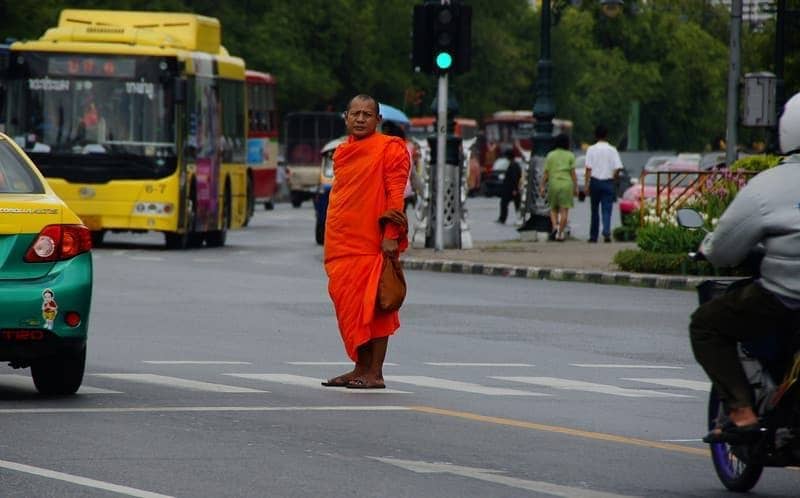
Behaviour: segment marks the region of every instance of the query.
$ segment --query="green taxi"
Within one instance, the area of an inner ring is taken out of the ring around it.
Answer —
[[[93,275],[90,231],[52,190],[34,164],[12,139],[0,132],[0,361],[7,362],[14,368],[31,367],[31,374],[37,390],[43,394],[73,394],[80,388],[84,372]]]

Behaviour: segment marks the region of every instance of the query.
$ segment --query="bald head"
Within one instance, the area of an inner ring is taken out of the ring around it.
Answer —
[[[364,94],[361,94],[354,97],[349,103],[345,116],[346,123],[349,133],[357,139],[366,138],[374,133],[381,119],[379,113],[379,106],[376,100],[372,97]]]
[[[367,104],[371,106],[377,116],[379,112],[379,105],[376,99],[369,95],[365,94],[359,94],[352,98],[348,105],[347,110],[348,112],[353,107],[354,103],[358,102],[363,104]]]

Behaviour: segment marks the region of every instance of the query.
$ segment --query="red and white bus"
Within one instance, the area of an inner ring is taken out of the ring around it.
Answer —
[[[276,79],[270,74],[247,69],[246,78],[248,117],[247,150],[247,163],[251,189],[249,197],[251,214],[256,202],[263,202],[266,209],[272,209],[277,187],[278,145],[279,126],[275,99]]]

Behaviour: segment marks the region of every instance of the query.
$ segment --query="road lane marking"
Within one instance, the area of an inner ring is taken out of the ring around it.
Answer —
[[[5,387],[11,387],[29,390],[36,389],[31,378],[23,375],[13,374],[2,374],[0,377],[0,386]],[[118,391],[82,385],[77,392],[79,394],[122,394],[122,392]]]
[[[352,367],[354,365],[353,362],[332,362],[302,361],[288,361],[287,364],[299,366],[348,366]],[[383,366],[398,366],[398,364],[389,362],[385,362]]]
[[[251,379],[309,388],[329,391],[334,390],[334,388],[323,386],[320,383],[325,379],[287,374],[270,374],[248,373],[226,373],[225,375],[240,378]],[[339,388],[338,392],[373,394],[414,394],[410,392],[391,389],[355,389]]]
[[[597,432],[499,417],[486,416],[478,414],[444,409],[429,406],[363,405],[361,406],[192,406],[79,408],[0,408],[0,415],[62,414],[66,413],[99,414],[164,413],[267,412],[400,412],[410,411],[449,417],[504,426],[565,435],[582,438],[689,454],[704,457],[708,457],[708,449],[694,448],[680,445]]]
[[[100,373],[95,373],[90,375],[106,378],[155,385],[185,389],[197,391],[225,393],[266,393],[269,391],[265,391],[242,387],[232,386],[205,382],[152,374]]]
[[[218,258],[192,258],[192,262],[197,263],[221,263],[225,261],[224,259]]]
[[[134,488],[110,483],[88,478],[18,463],[4,460],[0,460],[0,467],[51,479],[63,481],[78,485],[140,498],[173,498],[169,495],[165,495],[142,490]]]
[[[443,366],[466,367],[533,367],[533,364],[521,363],[480,363],[458,362],[425,362],[424,364],[432,366]]]
[[[576,487],[565,486],[548,482],[528,480],[502,475],[503,471],[481,468],[461,466],[444,463],[406,460],[382,457],[366,457],[377,461],[402,468],[416,473],[427,474],[444,473],[489,482],[506,486],[555,496],[566,497],[595,498],[633,498],[628,496]]]
[[[428,406],[411,406],[407,409],[419,412],[499,425],[539,431],[560,434],[582,438],[664,450],[708,457],[708,448],[695,448],[674,444],[629,437],[605,433],[588,431],[566,427],[538,423],[499,417],[488,416],[467,412],[444,409]]]
[[[142,360],[142,363],[164,365],[251,365],[251,362],[239,361],[226,361],[204,360]]]
[[[423,376],[385,376],[386,382],[395,382],[411,384],[417,386],[441,389],[494,396],[549,396],[548,394],[511,389],[485,386],[478,384],[456,381],[445,379]]]
[[[683,367],[676,366],[660,365],[644,365],[622,364],[589,364],[571,363],[570,366],[585,368],[620,368],[643,369],[683,369]]]
[[[47,414],[80,413],[90,414],[95,413],[117,413],[121,414],[132,413],[171,413],[194,412],[284,412],[297,411],[320,412],[358,411],[373,412],[409,411],[413,409],[405,406],[381,405],[373,406],[198,406],[132,407],[80,408],[38,408],[0,409],[0,414]]]
[[[671,393],[667,393],[650,390],[622,388],[618,386],[566,379],[547,377],[522,377],[492,376],[491,378],[502,380],[536,385],[558,389],[590,392],[627,397],[643,398],[674,397],[690,398],[693,396]]]
[[[669,387],[675,387],[698,391],[705,392],[710,392],[711,387],[711,383],[706,381],[698,381],[673,378],[622,378],[622,380],[627,380],[646,383],[654,384]]]

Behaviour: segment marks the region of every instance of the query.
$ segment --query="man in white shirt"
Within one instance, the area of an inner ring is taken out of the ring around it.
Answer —
[[[598,239],[600,210],[602,210],[602,232],[605,242],[611,242],[611,217],[613,204],[616,196],[615,183],[620,171],[623,167],[619,154],[616,148],[607,142],[608,129],[603,125],[597,125],[595,132],[596,143],[587,149],[585,164],[585,183],[590,200],[591,211],[590,228],[590,237],[588,242],[596,243]]]

